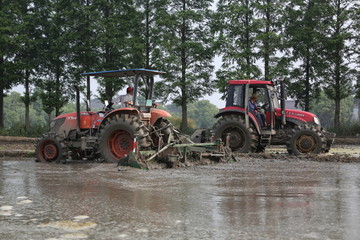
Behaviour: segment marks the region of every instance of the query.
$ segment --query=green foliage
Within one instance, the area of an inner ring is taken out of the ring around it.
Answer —
[[[285,9],[285,42],[286,46],[289,50],[287,56],[293,66],[290,70],[290,78],[291,84],[288,85],[290,96],[299,100],[306,110],[309,111],[310,107],[310,101],[318,96],[322,80],[321,75],[322,72],[326,66],[324,62],[325,58],[324,45],[324,37],[322,31],[326,25],[321,24],[325,22],[327,10],[327,3],[324,1],[314,1],[310,0],[302,1],[291,0]]]
[[[11,92],[5,99],[4,110],[5,116],[4,120],[5,124],[5,128],[4,129],[7,135],[18,136],[39,136],[47,130],[48,130],[47,116],[42,110],[41,104],[38,102],[34,102],[31,107],[29,112],[30,118],[30,126],[32,127],[27,130],[29,131],[25,131],[24,119],[25,117],[24,105],[20,101],[21,97],[19,93],[15,92]]]
[[[328,97],[324,92],[321,92],[319,98],[315,100],[315,98],[311,103],[311,111],[319,117],[322,125],[327,128],[332,127],[334,127],[334,121],[335,113],[334,115],[335,102],[331,101]],[[345,98],[341,101],[342,109],[341,107],[340,119],[343,126],[348,126],[352,124],[352,112],[355,106],[354,99],[352,96],[348,96],[350,97]]]
[[[136,31],[140,30],[141,19],[138,12],[132,0],[124,0],[120,1],[112,0],[97,0],[99,1],[94,1],[93,6],[96,13],[95,25],[94,27],[97,35],[96,42],[99,59],[97,66],[98,69],[105,70],[131,68],[138,68],[143,66],[143,61],[141,53],[142,49],[141,43]],[[98,81],[100,83],[99,92],[99,96],[101,100],[111,100],[116,93],[118,91],[126,85],[126,81],[113,78],[99,78]]]
[[[214,90],[214,82],[211,78],[211,74],[213,70],[212,60],[214,55],[212,47],[213,38],[210,32],[210,25],[209,21],[211,14],[209,8],[212,2],[209,0],[193,0],[185,1],[167,0],[167,8],[162,10],[161,17],[157,23],[159,27],[163,30],[160,36],[157,36],[162,40],[160,44],[162,48],[159,57],[155,64],[168,72],[161,81],[157,84],[156,96],[164,101],[171,100],[176,104],[182,107],[182,130],[187,129],[187,105],[192,102],[207,94],[211,94]]]
[[[222,91],[226,91],[224,87],[227,80],[232,79],[240,79],[257,78],[261,76],[261,71],[255,62],[260,58],[255,49],[257,45],[256,34],[261,27],[260,21],[255,16],[255,1],[238,1],[220,0],[217,7],[217,11],[214,15],[212,26],[213,26],[212,30],[217,34],[217,40],[216,44],[217,50],[222,56],[222,63],[221,70],[218,70],[216,74],[218,79],[217,85],[221,88]]]
[[[357,138],[360,134],[360,123],[352,123],[348,125],[343,125],[342,127],[338,128],[330,128],[328,129],[331,133],[332,132],[336,133],[336,136],[341,137],[356,136]]]
[[[183,133],[187,134],[191,134],[195,131],[196,127],[196,124],[194,120],[190,118],[187,119],[188,123],[188,127],[184,130],[180,131]],[[180,129],[180,128],[182,124],[182,117],[180,116],[178,117],[173,117],[169,118],[169,120],[176,128]]]
[[[211,101],[205,100],[200,100],[189,105],[189,113],[188,111],[189,118],[194,119],[197,128],[211,128],[217,120],[213,117],[219,111],[217,107],[214,105],[209,102]]]
[[[201,100],[193,103],[190,103],[188,109],[188,116],[189,116],[188,120],[191,119],[191,122],[189,126],[190,129],[203,128],[211,128],[215,122],[216,120],[214,117],[215,114],[218,113],[218,108],[207,100]],[[177,123],[176,123],[178,127],[180,126],[178,122],[181,117],[181,108],[175,104],[168,104],[170,105],[166,105],[166,110],[170,112],[172,114],[173,118]]]
[[[0,0],[0,128],[21,128],[25,121],[33,126],[34,118],[41,126],[45,125],[50,116],[73,110],[65,103],[74,98],[73,84],[84,90],[84,81],[80,74],[84,72],[141,67],[161,70],[167,73],[157,84],[155,96],[165,102],[171,100],[180,107],[175,117],[182,116],[182,130],[187,129],[187,117],[195,119],[197,127],[211,125],[210,115],[214,112],[213,108],[196,101],[205,95],[210,94],[217,88],[225,93],[227,81],[231,79],[252,78],[272,79],[285,76],[288,80],[289,96],[301,101],[307,110],[315,99],[326,93],[329,100],[322,104],[322,109],[335,109],[335,125],[347,122],[343,118],[349,105],[348,99],[355,94],[360,98],[360,35],[360,21],[359,2],[350,0],[326,0],[322,1],[306,0],[244,0],[238,1],[218,0],[216,12],[210,10],[214,0],[92,0],[82,1],[60,0]],[[9,114],[4,125],[2,110],[6,107],[6,113],[13,110],[2,104],[6,92],[20,81],[25,85],[25,95],[17,101],[23,101],[27,107],[17,106],[17,111]],[[101,100],[111,99],[117,91],[127,85],[126,80],[108,79],[98,79]],[[216,53],[222,60],[222,67],[216,73],[216,81],[211,77],[214,73],[213,58]],[[42,119],[36,119],[33,109]],[[200,113],[197,109],[207,109]]]

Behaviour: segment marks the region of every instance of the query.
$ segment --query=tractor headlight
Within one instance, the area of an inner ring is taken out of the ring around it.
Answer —
[[[313,119],[313,120],[316,125],[320,125],[320,121],[318,117],[316,115]]]

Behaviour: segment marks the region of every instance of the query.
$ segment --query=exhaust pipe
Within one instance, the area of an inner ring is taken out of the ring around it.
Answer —
[[[74,86],[74,87],[76,91],[76,108],[77,124],[77,132],[80,136],[81,133],[80,128],[80,91],[78,87],[76,86]]]

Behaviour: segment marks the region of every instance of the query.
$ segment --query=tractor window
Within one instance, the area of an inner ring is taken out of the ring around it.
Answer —
[[[233,106],[244,107],[244,85],[230,85],[228,91],[227,101],[226,106]]]
[[[266,87],[266,86],[257,85],[249,88],[249,97],[256,94],[257,100],[256,99],[258,106],[269,106],[269,101],[268,90]]]

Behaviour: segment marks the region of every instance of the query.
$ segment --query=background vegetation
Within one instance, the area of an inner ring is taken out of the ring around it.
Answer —
[[[324,125],[339,131],[344,128],[347,133],[359,133],[359,123],[351,121],[352,108],[359,107],[360,89],[360,19],[359,0],[238,0],[141,0],[0,0],[0,131],[4,134],[35,136],[46,130],[49,119],[67,111],[74,111],[73,105],[74,92],[72,86],[77,85],[84,89],[79,73],[115,69],[138,68],[158,69],[167,72],[156,87],[156,96],[173,112],[174,120],[184,132],[194,128],[209,127],[213,124],[215,108],[210,102],[197,100],[216,91],[224,92],[229,79],[251,78],[271,80],[285,78],[290,98],[297,99],[305,110],[312,111],[319,115]],[[99,78],[99,97],[102,101],[111,99],[128,83]],[[10,88],[21,83],[25,89],[23,94],[9,93]],[[219,69],[214,69],[214,60],[216,56],[222,61]]]

